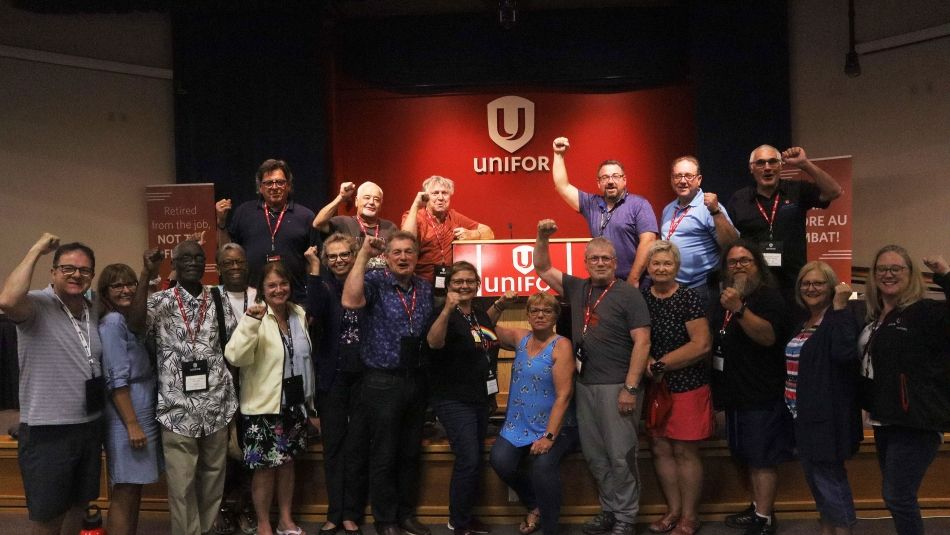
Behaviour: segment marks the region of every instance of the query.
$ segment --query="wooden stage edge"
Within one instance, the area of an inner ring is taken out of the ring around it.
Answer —
[[[749,502],[745,479],[737,465],[732,461],[725,440],[710,440],[702,443],[701,450],[705,471],[700,513],[704,520],[721,520],[725,514],[743,509]],[[448,489],[453,459],[450,448],[443,441],[424,445],[417,514],[424,523],[444,523],[448,516]],[[880,497],[881,484],[873,437],[867,435],[858,453],[846,464],[859,518],[876,518],[890,516]],[[561,469],[564,500],[560,520],[565,523],[581,523],[599,511],[596,488],[581,454],[577,452],[565,458]],[[324,484],[322,447],[318,442],[297,460],[295,512],[301,519],[314,522],[323,520],[327,506]],[[490,524],[516,523],[523,517],[524,509],[488,465],[486,444],[482,473],[480,497],[475,512]],[[945,434],[945,440],[920,489],[920,503],[924,517],[950,515],[950,434]],[[798,462],[790,462],[779,466],[780,485],[775,510],[784,518],[817,518],[814,503]],[[17,442],[8,437],[0,438],[0,510],[25,510],[25,500],[17,459]],[[656,479],[649,450],[641,440],[638,467],[641,478],[641,492],[639,522],[650,522],[662,517],[665,507]],[[168,512],[164,480],[143,489],[142,511]],[[102,492],[96,503],[105,510],[110,506],[104,461],[100,478]]]

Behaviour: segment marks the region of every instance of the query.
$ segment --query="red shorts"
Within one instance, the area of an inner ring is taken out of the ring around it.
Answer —
[[[714,416],[710,386],[708,384],[690,391],[679,393],[671,393],[672,407],[666,426],[648,432],[650,436],[665,438],[673,440],[694,441],[707,439],[714,434]]]

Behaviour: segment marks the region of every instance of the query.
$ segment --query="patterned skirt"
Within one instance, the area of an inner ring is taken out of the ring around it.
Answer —
[[[244,438],[243,443],[245,464],[252,469],[277,467],[290,461],[306,449],[308,436],[306,414],[300,405],[291,407],[282,407],[282,413],[275,415],[243,415]]]

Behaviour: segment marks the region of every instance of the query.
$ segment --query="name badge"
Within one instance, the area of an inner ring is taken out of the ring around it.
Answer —
[[[448,266],[439,265],[434,268],[435,275],[434,282],[434,288],[439,290],[443,290],[446,288],[446,284],[448,276]]]
[[[86,414],[93,414],[102,410],[105,405],[105,396],[106,386],[104,377],[101,375],[97,377],[93,377],[85,381],[86,405]]]
[[[266,261],[267,263],[279,261],[281,260],[281,256],[278,254],[268,254],[266,257]]]
[[[483,341],[482,340],[479,330],[473,328],[471,331],[472,336],[475,343],[479,344]]]
[[[783,244],[779,241],[774,241],[772,242],[764,242],[760,244],[765,261],[769,267],[782,267],[782,262]]]
[[[284,379],[282,384],[284,396],[285,405],[290,406],[298,405],[304,403],[305,398],[303,384],[303,377],[299,375],[295,375]]]
[[[183,385],[185,393],[191,393],[204,391],[208,389],[208,361],[205,359],[198,359],[190,362],[182,362]]]
[[[497,378],[491,378],[486,382],[487,392],[488,395],[492,395],[499,392],[498,383]]]
[[[712,360],[712,365],[713,369],[721,372],[724,371],[724,364],[725,360],[722,354],[722,347],[717,345],[714,351],[714,354]]]

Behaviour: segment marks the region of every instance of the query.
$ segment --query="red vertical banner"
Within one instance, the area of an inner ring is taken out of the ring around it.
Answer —
[[[852,230],[853,226],[852,215],[853,185],[852,174],[852,158],[847,156],[813,159],[813,163],[833,177],[843,188],[843,194],[833,201],[827,209],[809,209],[806,219],[807,256],[809,261],[818,260],[824,261],[832,267],[840,280],[851,283],[852,255],[853,251]],[[785,169],[781,177],[795,180],[812,179],[797,169],[791,170]]]
[[[202,246],[206,257],[205,273],[202,280],[204,284],[218,284],[215,268],[215,254],[217,249],[216,218],[214,206],[214,185],[210,183],[186,184],[146,186],[146,202],[148,221],[148,248],[157,248],[169,259],[174,248],[179,242],[189,239],[197,239]],[[171,261],[163,261],[160,272],[163,279],[167,279],[171,271]]]

